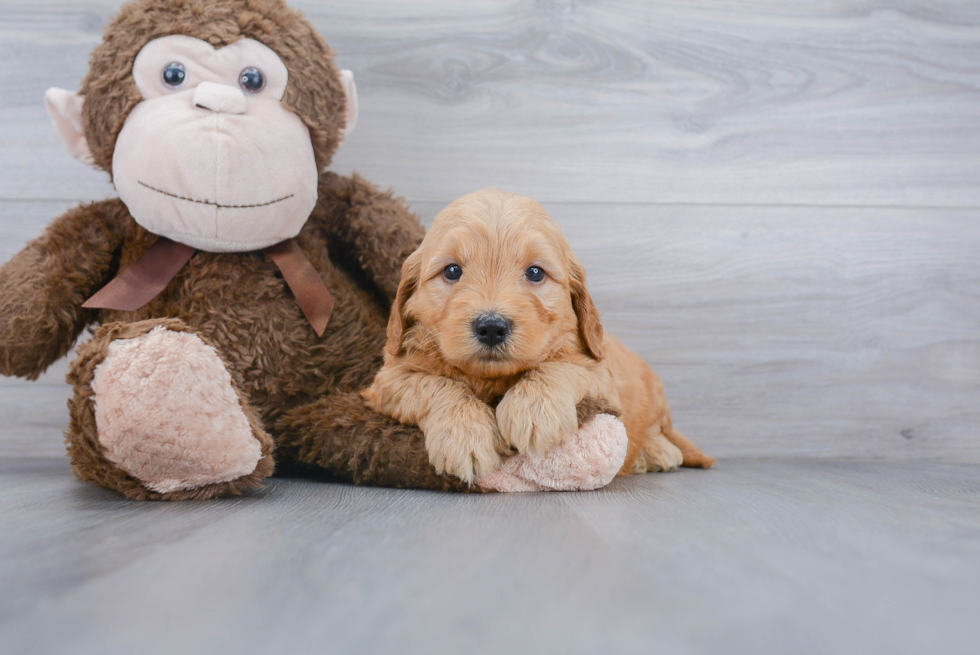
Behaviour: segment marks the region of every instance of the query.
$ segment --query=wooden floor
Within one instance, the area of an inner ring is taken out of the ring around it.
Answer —
[[[135,504],[73,480],[64,457],[65,361],[33,383],[0,378],[0,653],[584,652],[745,653],[977,653],[980,575],[980,4],[972,0],[816,0],[801,2],[686,0],[465,0],[295,0],[357,76],[361,118],[331,167],[396,189],[427,222],[456,196],[490,185],[533,195],[557,218],[589,271],[589,284],[606,326],[646,358],[663,377],[678,425],[721,461],[716,469],[619,480],[597,493],[474,497],[348,487],[325,480],[278,479],[248,498],[201,504]],[[90,52],[120,0],[0,0],[0,260],[5,261],[56,216],[80,202],[115,195],[106,175],[83,167],[63,152],[42,106],[46,87],[79,88]]]
[[[980,473],[976,466],[942,463],[795,460],[731,460],[711,472],[687,471],[617,481],[599,492],[481,497],[354,487],[317,481],[277,479],[262,493],[246,498],[208,503],[136,504],[72,479],[63,459],[0,459],[0,580],[0,642],[5,653],[609,653],[888,653],[975,653],[980,565]]]

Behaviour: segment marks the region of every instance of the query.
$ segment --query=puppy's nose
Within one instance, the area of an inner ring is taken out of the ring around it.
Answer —
[[[512,326],[511,322],[502,316],[495,314],[484,314],[475,319],[472,324],[472,328],[477,340],[484,344],[492,347],[500,344],[505,341],[511,330]]]
[[[196,87],[193,97],[193,103],[197,107],[220,113],[235,114],[243,114],[247,109],[247,102],[244,94],[240,89],[227,85],[209,82],[202,82]]]

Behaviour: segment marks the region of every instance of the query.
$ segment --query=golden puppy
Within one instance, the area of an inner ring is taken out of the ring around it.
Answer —
[[[495,470],[502,456],[514,451],[541,455],[577,429],[576,405],[585,398],[602,398],[621,410],[630,443],[622,474],[676,469],[680,465],[707,468],[715,462],[673,427],[660,380],[641,358],[612,336],[604,335],[597,310],[586,288],[584,270],[558,226],[538,203],[526,197],[488,189],[458,199],[438,214],[418,250],[406,260],[389,323],[384,366],[364,396],[374,409],[422,429],[430,459],[435,468],[472,483]]]

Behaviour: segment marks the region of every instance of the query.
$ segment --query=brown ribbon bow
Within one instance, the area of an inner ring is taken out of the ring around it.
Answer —
[[[196,251],[193,247],[175,242],[165,237],[160,237],[142,256],[83,304],[85,308],[110,309],[124,311],[137,311],[159,295],[187,263]],[[288,286],[293,293],[301,309],[318,336],[323,335],[334,306],[334,298],[315,269],[294,239],[289,239],[262,250],[281,271]]]

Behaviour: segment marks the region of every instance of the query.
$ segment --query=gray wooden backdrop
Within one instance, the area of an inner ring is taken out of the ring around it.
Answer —
[[[919,2],[912,0],[814,0],[806,2],[679,0],[644,2],[361,0],[297,2],[339,53],[339,64],[356,72],[362,118],[332,167],[341,172],[356,170],[405,197],[426,221],[457,196],[492,184],[539,198],[561,224],[589,269],[591,288],[607,325],[653,364],[664,379],[680,427],[718,457],[785,456],[923,458],[980,462],[980,33],[980,4],[974,0]],[[43,91],[51,85],[77,89],[103,25],[121,3],[108,0],[0,2],[0,259],[5,260],[68,206],[114,194],[105,174],[81,166],[62,151],[43,109]],[[63,363],[36,384],[0,379],[0,456],[54,455],[62,450],[61,431],[67,422]]]

